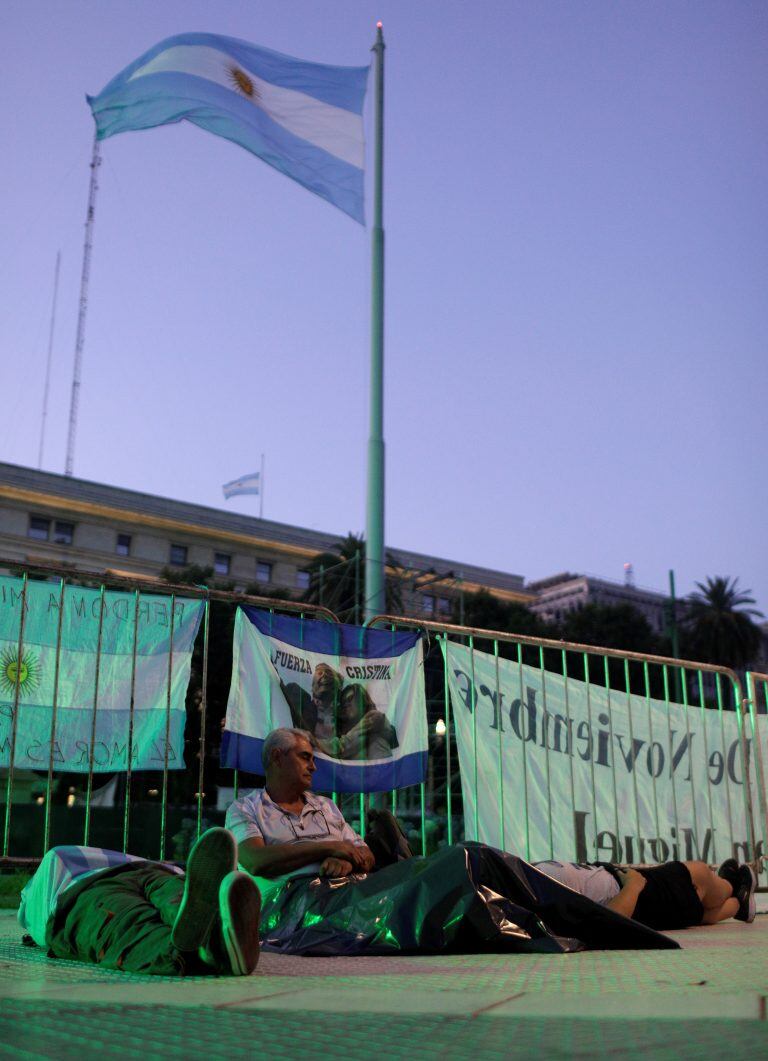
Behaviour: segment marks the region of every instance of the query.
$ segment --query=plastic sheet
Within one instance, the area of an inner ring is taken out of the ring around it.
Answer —
[[[677,948],[679,944],[665,936],[597,904],[546,876],[521,859],[481,844],[467,843],[442,849],[432,856],[405,860],[368,875],[336,879],[296,877],[284,881],[265,896],[262,915],[262,944],[266,949],[302,955],[384,955],[417,953],[526,952],[568,952],[587,949]]]

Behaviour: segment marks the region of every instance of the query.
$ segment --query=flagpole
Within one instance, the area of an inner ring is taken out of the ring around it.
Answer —
[[[261,462],[259,482],[260,509],[258,518],[263,519],[264,480],[264,475],[265,463],[264,452],[261,455]]]
[[[372,239],[372,292],[370,410],[370,430],[368,446],[366,554],[365,567],[365,621],[385,611],[384,541],[385,452],[383,430],[384,283],[383,174],[384,52],[382,24],[378,22],[376,41],[372,49],[375,54],[375,80],[374,185]]]
[[[41,424],[41,428],[38,459],[38,470],[42,468],[49,393],[52,356],[58,293],[61,253],[59,249],[56,258],[52,305],[47,356]]]
[[[98,188],[97,171],[101,162],[99,147],[98,135],[95,133],[92,158],[90,165],[91,173],[85,231],[85,236],[75,351],[65,469],[65,476],[72,476],[73,472],[74,453],[84,341],[91,256],[96,195]]]

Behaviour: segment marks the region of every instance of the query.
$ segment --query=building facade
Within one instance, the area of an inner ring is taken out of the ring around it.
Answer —
[[[0,564],[60,564],[73,569],[138,578],[158,578],[164,569],[184,568],[193,565],[213,569],[215,579],[233,585],[239,592],[255,585],[273,597],[285,592],[297,600],[309,588],[309,564],[322,552],[333,552],[343,535],[335,535],[0,462]],[[501,599],[528,603],[534,598],[525,590],[522,576],[394,548],[388,552],[402,571],[403,603],[406,614],[449,620],[458,595],[485,589]]]
[[[612,605],[629,604],[644,615],[654,632],[664,634],[669,624],[669,597],[658,592],[591,576],[564,572],[551,577],[526,584],[528,591],[535,594],[535,599],[530,605],[531,610],[547,621],[561,621],[569,613],[589,604]],[[678,619],[682,615],[683,602],[678,601]]]

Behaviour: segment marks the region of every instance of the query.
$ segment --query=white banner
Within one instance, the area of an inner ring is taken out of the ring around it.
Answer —
[[[426,775],[428,741],[421,637],[416,633],[393,632],[271,614],[247,607],[238,609],[235,623],[232,677],[222,744],[222,765],[262,774],[262,749],[267,734],[276,727],[297,727],[309,731],[315,741],[316,772],[313,786],[321,791],[364,792],[385,791],[422,782]]]
[[[744,785],[746,753],[751,783],[754,777],[752,740],[741,741],[737,714],[675,704],[609,689],[448,643],[447,668],[460,766],[467,837],[491,844],[534,861],[550,859],[643,863],[698,859],[716,863],[730,857],[751,858]]]
[[[102,607],[99,590],[65,585],[63,596],[57,583],[27,581],[24,626],[21,632],[23,580],[0,576],[0,766],[10,765],[15,703],[18,707],[14,767],[46,771],[52,756],[54,771],[88,772],[92,761],[95,772],[123,771],[127,768],[132,681],[134,690],[132,769],[162,770],[167,757],[169,769],[184,769],[183,742],[186,691],[189,681],[192,649],[202,613],[202,601],[175,599],[171,642],[171,597],[141,594],[137,617],[134,593],[104,592],[101,631],[99,618]],[[52,738],[53,702],[56,706],[56,725]]]

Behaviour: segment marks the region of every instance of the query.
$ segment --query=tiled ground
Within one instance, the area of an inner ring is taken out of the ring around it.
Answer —
[[[232,1059],[262,1056],[289,1059],[463,1057],[595,1058],[615,1053],[625,1057],[692,1058],[728,1056],[730,1061],[768,1056],[766,1001],[768,994],[768,915],[760,915],[751,927],[736,922],[674,934],[684,947],[681,951],[598,952],[569,955],[310,959],[264,954],[254,976],[247,978],[149,978],[47,959],[40,950],[21,947],[12,911],[0,915],[0,1056],[35,1059],[174,1058]]]

